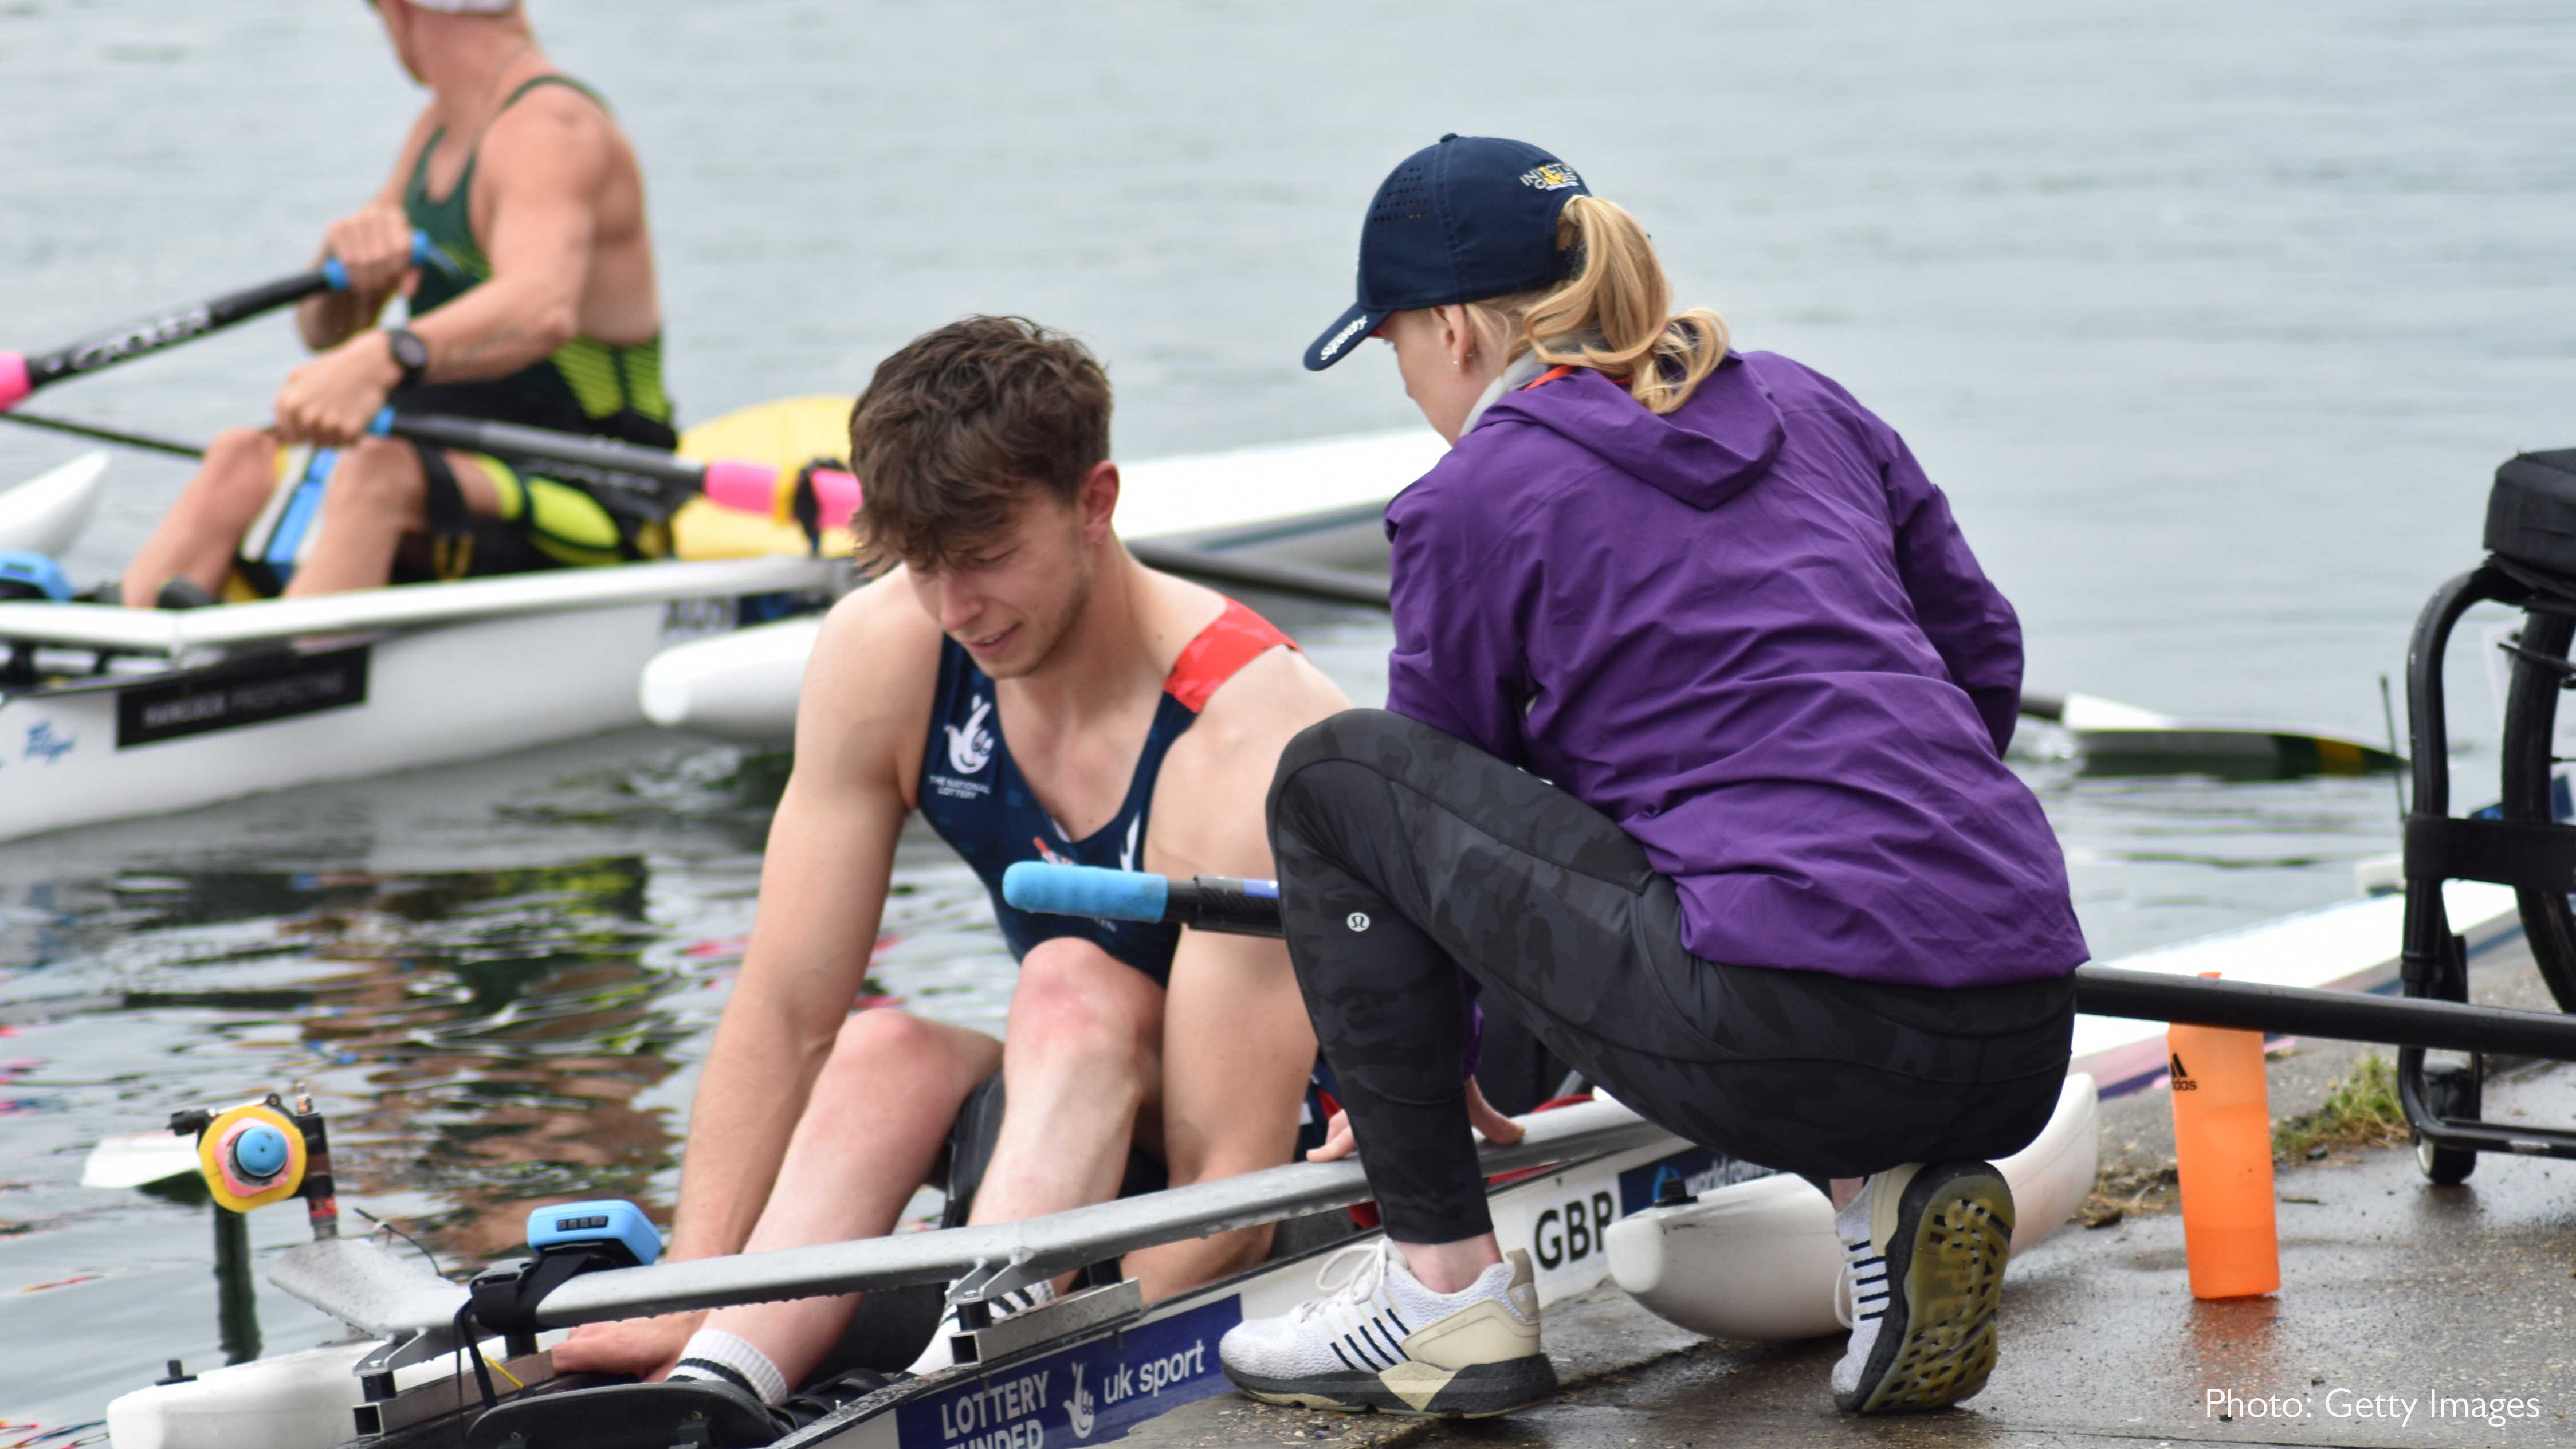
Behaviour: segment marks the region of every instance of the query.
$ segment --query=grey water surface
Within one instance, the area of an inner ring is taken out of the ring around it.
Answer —
[[[1445,131],[1520,135],[1552,146],[1653,229],[1684,300],[1718,306],[1745,347],[1783,350],[1837,377],[1907,434],[2025,620],[2034,687],[2088,691],[2176,713],[2289,719],[2379,735],[2379,690],[2426,592],[2474,559],[2487,476],[2513,450],[2576,443],[2576,152],[2566,145],[2576,13],[2549,3],[2157,0],[1572,7],[1527,3],[1084,5],[533,0],[553,54],[612,97],[645,158],[661,255],[672,387],[689,419],[792,393],[849,393],[906,337],[968,311],[1021,311],[1089,338],[1119,386],[1118,450],[1128,458],[1419,425],[1378,349],[1316,378],[1294,356],[1347,301],[1360,209],[1394,160]],[[399,1222],[451,1266],[511,1248],[531,1198],[623,1193],[667,1210],[687,1095],[753,913],[759,848],[783,763],[639,732],[518,757],[0,846],[0,1447],[99,1442],[105,1401],[162,1371],[319,1342],[330,1325],[266,1289],[222,1315],[202,1206],[74,1185],[91,1141],[306,1078],[334,1117],[345,1201]],[[37,349],[137,313],[302,266],[323,224],[379,184],[416,98],[359,5],[256,0],[0,0],[0,347]],[[2387,780],[2086,779],[2035,729],[2021,763],[2066,840],[2085,927],[2103,957],[2348,896],[2352,861],[2394,846]],[[872,978],[879,996],[997,1027],[1012,977],[977,887],[933,842],[907,845]],[[34,407],[187,436],[260,419],[295,350],[274,320],[42,395]],[[70,566],[85,579],[115,571],[179,488],[183,466],[130,454]],[[1359,700],[1382,691],[1383,620],[1290,604],[1277,611]],[[2473,658],[2458,673],[2465,767],[2492,769],[2488,691]],[[65,440],[0,426],[0,481],[21,478],[79,451]],[[251,1219],[255,1258],[303,1232],[282,1208]]]

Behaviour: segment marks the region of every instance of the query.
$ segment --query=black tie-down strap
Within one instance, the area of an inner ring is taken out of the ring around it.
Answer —
[[[2403,839],[2404,875],[2410,880],[2471,880],[2563,894],[2576,893],[2576,826],[2411,814],[2406,818]]]

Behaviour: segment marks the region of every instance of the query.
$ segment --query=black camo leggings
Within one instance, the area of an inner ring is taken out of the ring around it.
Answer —
[[[1435,730],[1381,710],[1349,710],[1303,732],[1284,753],[1268,804],[1287,942],[1310,1015],[1352,1121],[1389,1235],[1405,1242],[1451,1243],[1491,1229],[1461,1088],[1462,969],[1480,984],[1487,1011],[1510,1012],[1558,1057],[1650,1120],[1713,1151],[1814,1179],[1860,1176],[1907,1162],[2005,1156],[2032,1141],[2053,1111],[2067,1067],[2074,1005],[2071,977],[1969,990],[1890,986],[1813,972],[1737,967],[1701,960],[1681,947],[1677,893],[1628,834],[1573,796]]]

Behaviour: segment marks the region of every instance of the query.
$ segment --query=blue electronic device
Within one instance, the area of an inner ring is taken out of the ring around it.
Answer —
[[[0,599],[40,599],[56,602],[69,601],[73,591],[67,576],[55,560],[45,554],[23,550],[0,550]]]
[[[622,1266],[648,1266],[657,1260],[663,1247],[658,1231],[641,1210],[626,1200],[596,1200],[539,1208],[529,1216],[527,1243],[540,1256],[577,1249],[605,1250],[613,1258],[620,1249],[631,1262]]]

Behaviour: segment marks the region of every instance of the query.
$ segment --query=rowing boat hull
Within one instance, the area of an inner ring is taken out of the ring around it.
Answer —
[[[474,759],[641,723],[632,680],[660,649],[732,627],[738,609],[730,599],[656,601],[306,640],[210,665],[87,679],[0,697],[0,841],[91,823],[184,810],[269,790]]]

